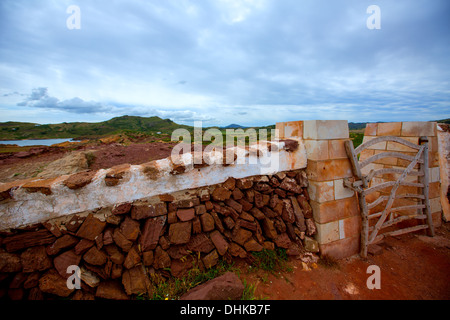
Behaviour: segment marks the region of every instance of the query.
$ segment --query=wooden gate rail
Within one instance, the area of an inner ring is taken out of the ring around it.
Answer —
[[[416,145],[404,139],[393,136],[385,136],[375,138],[362,144],[354,150],[352,141],[346,141],[345,147],[352,165],[353,172],[357,180],[349,179],[344,179],[344,186],[352,189],[358,193],[358,197],[362,220],[361,241],[361,257],[367,257],[367,250],[369,245],[378,242],[388,235],[398,235],[423,229],[427,229],[430,236],[434,236],[434,230],[432,221],[429,201],[428,154],[428,141],[426,137],[420,137],[420,145]],[[363,161],[359,161],[357,155],[369,147],[378,143],[390,141],[402,144],[416,151],[415,157],[398,152],[383,152],[370,157]],[[410,162],[406,169],[392,168],[387,168],[375,170],[371,170],[369,174],[363,175],[361,169],[373,162],[387,157],[399,158]],[[423,224],[412,227],[379,234],[382,229],[395,225],[400,222],[411,219],[426,220],[426,224]],[[371,187],[370,183],[374,177],[385,174],[399,174],[400,176],[394,181],[385,182]],[[388,195],[383,195],[370,204],[366,203],[366,196],[372,193],[389,187],[393,187]],[[400,186],[405,186],[416,187],[422,189],[421,194],[395,194]],[[405,198],[418,199],[419,204],[393,207],[394,200]],[[401,215],[397,218],[394,213],[412,209],[417,209],[417,214]],[[369,210],[374,208],[386,201],[385,208],[380,212],[369,214]],[[419,182],[408,182],[403,180],[409,175],[418,177]],[[378,221],[373,226],[369,227],[369,220],[378,218]],[[412,170],[419,164],[419,167],[417,171]]]

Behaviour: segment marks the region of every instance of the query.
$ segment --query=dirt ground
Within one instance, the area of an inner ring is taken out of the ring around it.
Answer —
[[[10,153],[0,153],[0,182],[6,182],[26,179],[39,176],[45,169],[51,163],[75,153],[92,153],[93,155],[89,167],[84,167],[80,166],[79,171],[104,169],[125,163],[136,165],[168,157],[171,153],[173,147],[176,143],[166,142],[154,142],[150,143],[132,143],[125,145],[118,143],[97,144],[93,143],[76,145],[76,144],[60,147],[34,147],[31,151],[36,153],[30,155],[30,148],[21,148],[25,151]],[[55,170],[58,174],[57,175],[74,173]]]
[[[436,236],[432,238],[419,233],[403,235],[399,237],[389,237],[380,245],[383,249],[382,253],[374,256],[370,255],[365,261],[357,255],[349,258],[336,261],[336,265],[330,266],[325,266],[319,262],[316,267],[308,271],[304,271],[300,260],[290,260],[293,271],[275,274],[268,274],[262,271],[246,273],[242,276],[247,282],[256,285],[255,297],[272,300],[418,300],[450,300],[450,223],[446,223],[436,229]],[[381,289],[367,289],[366,281],[373,273],[367,273],[367,269],[371,264],[380,267],[381,283]]]

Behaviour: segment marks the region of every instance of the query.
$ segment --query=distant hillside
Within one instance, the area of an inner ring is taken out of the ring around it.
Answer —
[[[103,122],[93,123],[80,122],[53,124],[46,124],[42,125],[34,123],[12,122],[6,122],[0,123],[0,140],[7,140],[32,139],[60,138],[95,137],[104,136],[127,131],[146,133],[154,133],[159,132],[168,134],[178,128],[192,129],[192,127],[177,124],[169,119],[162,119],[157,117],[120,116]]]
[[[240,128],[245,129],[246,127],[236,124],[230,124],[230,125],[223,127],[220,128],[223,129],[238,129]]]

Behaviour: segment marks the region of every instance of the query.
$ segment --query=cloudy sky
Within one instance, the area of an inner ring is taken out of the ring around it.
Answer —
[[[315,119],[346,119],[353,122],[434,120],[450,117],[450,0],[159,0],[106,1],[58,0],[0,0],[0,121],[22,121],[44,123],[83,121],[103,121],[121,115],[158,116],[189,124],[194,120],[203,120],[206,125],[226,125],[234,122],[243,125],[266,125],[284,121]],[[380,9],[381,29],[369,29],[366,23],[376,21],[367,8],[375,3]],[[68,29],[67,21],[74,23],[72,11],[66,12],[72,4],[80,9],[80,29]]]

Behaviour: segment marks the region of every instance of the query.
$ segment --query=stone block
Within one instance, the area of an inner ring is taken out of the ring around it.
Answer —
[[[325,160],[329,159],[328,150],[328,141],[326,140],[304,140],[307,156],[308,159],[315,160]]]
[[[316,222],[317,232],[316,236],[315,237],[319,244],[324,244],[339,240],[340,239],[339,234],[339,225],[338,221],[333,221],[326,223],[322,224]]]
[[[354,197],[355,193],[352,189],[344,187],[343,180],[344,179],[336,179],[338,180],[334,180],[334,199],[337,200]]]
[[[364,136],[376,136],[377,134],[378,123],[367,123],[366,126],[364,134]]]
[[[388,123],[378,123],[377,134],[379,136],[401,136],[402,124],[401,122],[390,122]]]
[[[357,237],[347,238],[336,241],[329,243],[323,244],[319,244],[320,250],[322,256],[327,256],[336,259],[342,259],[359,253],[360,249],[360,236]]]
[[[429,168],[429,182],[431,183],[436,182],[440,182],[440,168],[438,167],[432,167],[434,168]]]
[[[359,235],[361,231],[361,217],[359,216],[355,216],[340,220],[339,221],[339,239],[354,237]]]
[[[356,197],[348,198],[321,203],[311,200],[310,204],[313,210],[314,219],[316,223],[326,223],[343,219],[354,216],[359,216],[359,208],[358,201]]]
[[[303,137],[305,140],[309,139],[316,140],[323,139],[327,140],[336,139],[348,139],[349,137],[348,120],[308,120],[303,122]]]
[[[281,138],[298,137],[302,137],[303,135],[303,121],[294,121],[290,122],[277,123],[275,128],[279,130],[280,140]]]
[[[336,159],[334,160],[316,161],[312,160],[308,160],[307,167],[307,173],[309,181],[328,181],[343,178],[352,177],[353,175],[351,165],[349,159]]]
[[[432,198],[434,199],[430,199],[430,207],[431,213],[440,212],[441,212],[442,208],[440,198]]]
[[[317,201],[318,202],[322,202],[331,201],[335,199],[334,196],[335,196],[334,191],[334,182],[332,181],[321,181],[323,182],[315,181],[309,181],[308,192],[311,200]]]
[[[418,136],[416,137],[425,136],[435,136],[437,135],[436,128],[437,127],[436,122],[403,122],[402,125],[401,136]]]
[[[329,159],[344,159],[348,158],[345,147],[345,142],[349,139],[341,139],[337,140],[329,140],[328,143],[328,149]]]

